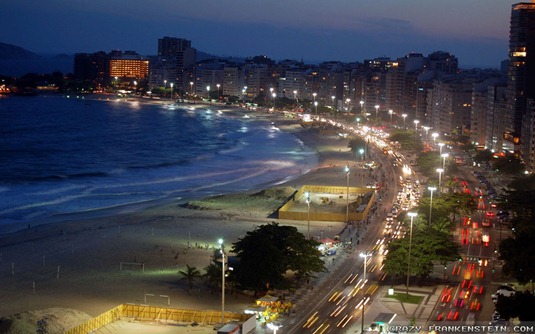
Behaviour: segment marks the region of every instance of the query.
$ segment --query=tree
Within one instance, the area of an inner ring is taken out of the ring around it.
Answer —
[[[449,233],[440,232],[424,224],[420,224],[415,227],[413,225],[413,233],[411,251],[410,274],[424,278],[429,277],[433,270],[433,263],[437,262],[443,264],[457,260],[460,256],[458,252],[458,245],[452,241]],[[407,275],[409,246],[409,238],[407,234],[405,238],[392,241],[388,246],[388,253],[383,261],[385,273],[398,277]]]
[[[508,153],[505,157],[502,157],[494,160],[492,165],[495,170],[505,174],[514,175],[519,175],[525,170],[525,166],[520,159],[516,158],[512,153]]]
[[[521,283],[526,283],[535,278],[535,268],[533,264],[535,260],[535,243],[533,243],[535,236],[535,209],[533,206],[533,199],[535,195],[535,175],[529,175],[515,180],[510,183],[499,203],[500,208],[509,211],[512,217],[510,222],[515,232],[513,236],[502,241],[499,246],[500,254],[499,259],[504,260],[503,271],[505,274],[510,275],[516,279]]]
[[[438,152],[434,151],[429,151],[418,154],[416,161],[419,167],[420,172],[427,177],[432,179],[436,178],[436,172],[437,166],[440,166],[441,162],[440,157]]]
[[[498,295],[498,300],[496,304],[496,311],[498,311],[501,317],[502,317],[506,320],[513,318],[518,318],[522,322],[528,321],[532,321],[535,317],[535,296],[527,290],[523,292],[518,292],[513,295],[509,297]]]
[[[211,263],[206,267],[204,268],[205,272],[202,276],[203,277],[207,279],[209,287],[210,287],[212,294],[218,288],[221,282],[222,272],[222,268],[213,263]]]
[[[191,267],[188,265],[186,265],[187,269],[186,271],[181,270],[181,271],[178,272],[185,277],[184,278],[188,281],[189,285],[189,289],[190,291],[193,287],[193,283],[196,278],[201,276],[201,274],[199,270],[195,267]]]
[[[234,274],[237,285],[241,288],[254,291],[256,296],[259,292],[271,289],[280,289],[293,288],[296,282],[287,275],[288,271],[294,271],[298,276],[305,277],[312,273],[325,270],[324,263],[320,258],[321,254],[317,247],[319,243],[313,240],[308,240],[293,226],[281,226],[274,222],[269,224],[259,226],[252,231],[246,233],[245,237],[234,243],[231,250],[240,260],[239,265],[234,270]]]

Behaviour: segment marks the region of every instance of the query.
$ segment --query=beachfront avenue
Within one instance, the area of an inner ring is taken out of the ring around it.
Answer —
[[[398,193],[397,170],[390,161],[391,156],[382,153],[383,133],[363,133],[337,121],[321,120],[349,135],[356,135],[366,139],[368,146],[360,160],[348,163],[353,166],[351,179],[357,176],[355,183],[361,182],[363,186],[367,184],[376,190],[377,198],[368,215],[362,222],[352,222],[340,234],[341,240],[347,240],[350,245],[347,249],[339,251],[344,253],[340,260],[338,254],[335,262],[340,262],[329,276],[325,284],[316,287],[321,293],[307,296],[307,309],[298,311],[293,318],[284,322],[285,332],[292,333],[313,332],[336,333],[368,331],[371,324],[375,322],[377,306],[374,300],[379,298],[378,294],[384,292],[380,284],[385,276],[380,269],[389,238],[385,237],[384,222],[392,204],[396,199],[394,195]],[[402,332],[418,332],[420,328],[404,326]],[[401,315],[394,323],[406,324]],[[367,169],[364,160],[369,164],[376,167]],[[387,323],[376,326],[386,330]],[[362,181],[361,176],[367,180]],[[355,157],[349,157],[350,161]]]

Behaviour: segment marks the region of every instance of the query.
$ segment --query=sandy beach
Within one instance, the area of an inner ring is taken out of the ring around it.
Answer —
[[[139,212],[119,214],[107,217],[79,219],[59,223],[31,226],[20,231],[0,235],[0,317],[24,312],[54,308],[72,309],[95,316],[122,303],[144,303],[167,306],[167,300],[160,298],[145,301],[145,294],[169,295],[170,307],[194,309],[219,309],[221,301],[218,295],[213,293],[199,280],[192,291],[188,291],[188,284],[178,272],[188,265],[197,267],[201,271],[210,264],[210,257],[218,246],[216,241],[222,237],[228,247],[256,226],[274,221],[295,226],[305,233],[306,222],[276,220],[272,214],[294,190],[305,184],[318,184],[345,185],[346,179],[341,170],[345,164],[354,164],[354,157],[347,146],[348,140],[334,135],[322,135],[316,130],[304,129],[293,119],[285,119],[279,115],[263,114],[258,116],[270,120],[283,131],[290,131],[318,153],[319,164],[315,170],[306,171],[298,178],[268,189],[260,189],[240,194],[228,194],[191,202],[186,207],[183,203],[175,202],[145,209]],[[254,301],[250,296],[236,293],[227,297],[226,311],[241,312]],[[327,230],[324,222],[311,222],[311,232],[325,231],[324,237],[332,237],[343,229],[343,224],[330,222]]]

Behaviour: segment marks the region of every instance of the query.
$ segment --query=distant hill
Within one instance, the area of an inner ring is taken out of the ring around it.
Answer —
[[[21,76],[28,73],[46,74],[55,72],[57,71],[65,74],[73,72],[73,62],[74,56],[62,54],[58,55],[45,55],[32,52],[18,46],[0,42],[0,75],[11,76]]]
[[[36,59],[42,57],[37,54],[27,50],[21,47],[13,45],[0,42],[0,59]]]

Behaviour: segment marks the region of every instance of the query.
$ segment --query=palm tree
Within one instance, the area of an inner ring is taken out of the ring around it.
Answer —
[[[203,269],[206,271],[202,276],[208,279],[208,283],[211,289],[211,293],[215,293],[217,286],[218,288],[221,281],[222,272],[221,274],[221,267],[220,267],[213,263],[212,263]]]
[[[188,280],[189,286],[189,288],[190,292],[193,287],[193,283],[195,279],[196,278],[201,276],[201,274],[199,270],[195,267],[191,267],[188,265],[186,265],[187,269],[186,271],[181,270],[181,271],[178,272],[185,277],[184,278]]]

